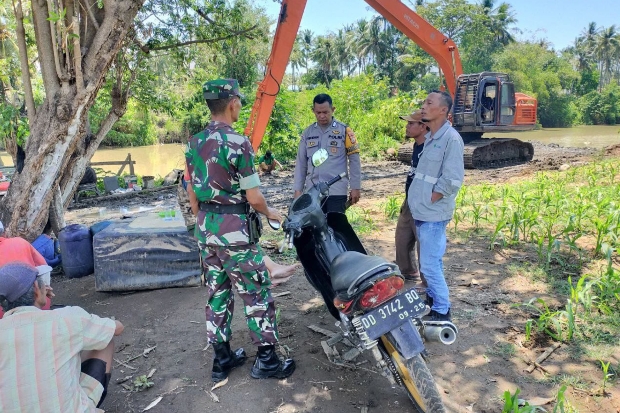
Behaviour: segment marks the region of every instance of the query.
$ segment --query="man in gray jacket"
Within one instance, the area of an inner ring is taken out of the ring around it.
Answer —
[[[424,274],[427,284],[427,296],[431,305],[430,319],[434,321],[451,321],[449,292],[443,271],[443,257],[446,247],[446,228],[454,213],[456,196],[464,180],[463,141],[459,134],[451,125],[448,118],[452,105],[452,99],[448,93],[441,91],[433,91],[428,95],[421,108],[422,119],[427,125],[430,131],[426,136],[423,152],[420,157],[415,176],[409,188],[407,199],[415,224],[420,246],[420,271]]]

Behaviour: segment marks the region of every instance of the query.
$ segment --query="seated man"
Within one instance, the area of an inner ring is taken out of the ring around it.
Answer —
[[[22,262],[34,267],[48,266],[45,259],[32,245],[22,238],[18,237],[7,238],[3,237],[4,233],[4,226],[0,220],[0,267],[10,262]],[[47,302],[42,309],[49,310],[51,305],[51,300],[54,296],[52,288],[48,286],[47,293],[48,297]],[[0,320],[3,316],[3,312],[1,307],[0,310]]]
[[[259,172],[262,174],[269,174],[273,171],[278,167],[283,167],[275,158],[272,154],[272,152],[268,150],[264,156],[259,157]]]
[[[110,377],[114,351],[113,337],[121,334],[124,328],[119,321],[97,317],[78,307],[66,307],[52,311],[40,311],[46,300],[46,287],[39,277],[37,269],[25,263],[10,263],[0,268],[0,303],[7,312],[0,322],[0,400],[0,411],[6,413],[31,412],[94,412],[104,399]]]

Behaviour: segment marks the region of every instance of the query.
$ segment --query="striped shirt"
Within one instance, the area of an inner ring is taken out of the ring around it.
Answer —
[[[105,348],[113,337],[116,325],[113,320],[92,315],[79,307],[67,307],[51,311],[42,311],[35,307],[19,307],[8,312],[0,322],[0,413],[72,412],[97,412],[96,406],[102,395],[103,387],[97,380],[81,372],[80,352],[84,350],[100,350]]]

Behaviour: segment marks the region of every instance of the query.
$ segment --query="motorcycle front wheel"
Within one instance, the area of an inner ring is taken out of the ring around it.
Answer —
[[[404,359],[398,352],[386,336],[382,336],[381,339],[385,347],[387,353],[401,378],[411,400],[419,413],[445,413],[445,408],[436,386],[434,379],[426,363],[420,354],[408,359]]]

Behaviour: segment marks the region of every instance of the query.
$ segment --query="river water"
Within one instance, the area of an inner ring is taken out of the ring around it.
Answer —
[[[166,144],[149,146],[108,149],[101,149],[96,152],[93,158],[92,162],[115,161],[123,161],[131,152],[132,160],[136,160],[135,173],[141,175],[164,176],[176,168],[182,169],[184,164],[183,145],[179,144]],[[554,143],[566,147],[584,147],[603,148],[610,145],[620,143],[620,125],[614,126],[582,126],[570,128],[561,128],[506,134],[498,134],[497,137],[512,137],[527,141],[539,141],[546,144]],[[12,165],[11,157],[5,152],[0,152],[0,160],[6,165]],[[103,168],[117,173],[119,166],[107,166]],[[125,171],[129,172],[127,167]]]

